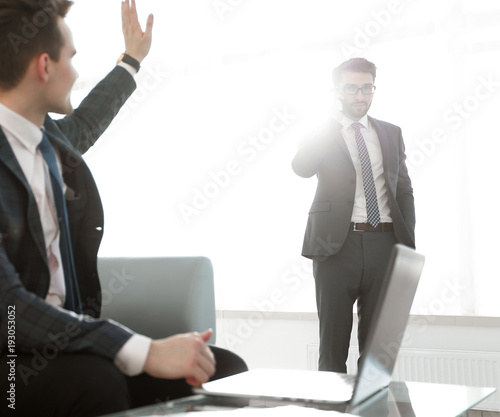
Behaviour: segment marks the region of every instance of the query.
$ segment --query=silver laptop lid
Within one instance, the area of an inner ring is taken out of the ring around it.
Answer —
[[[394,367],[405,331],[410,311],[424,264],[424,256],[401,244],[395,244],[387,268],[386,276],[370,330],[368,335],[364,354],[359,367],[357,384],[356,384],[351,404],[357,404],[385,387],[389,385]]]

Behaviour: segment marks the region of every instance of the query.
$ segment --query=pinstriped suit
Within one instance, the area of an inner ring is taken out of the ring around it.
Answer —
[[[48,344],[54,344],[54,337],[50,338],[49,334],[67,336],[65,352],[83,352],[111,359],[132,334],[126,329],[110,322],[76,315],[51,306],[44,302],[49,286],[50,276],[42,229],[37,204],[25,177],[2,130],[0,130],[0,301],[1,354],[5,354],[7,339],[6,319],[8,306],[16,306],[16,352],[32,353],[33,349],[40,351]],[[66,196],[72,242],[78,283],[85,313],[96,318],[100,315],[100,286],[97,273],[97,253],[103,230],[103,211],[96,185],[90,172],[81,155],[90,148],[108,126],[122,105],[135,89],[133,77],[123,68],[116,67],[97,85],[74,113],[59,121],[46,117],[44,124],[48,138],[59,153],[63,169],[63,175],[67,188]]]

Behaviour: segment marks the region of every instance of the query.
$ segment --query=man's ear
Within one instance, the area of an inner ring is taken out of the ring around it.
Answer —
[[[47,53],[43,53],[36,58],[36,66],[35,64],[36,69],[36,73],[39,80],[45,83],[48,81],[50,72],[50,65],[51,61],[49,56]]]

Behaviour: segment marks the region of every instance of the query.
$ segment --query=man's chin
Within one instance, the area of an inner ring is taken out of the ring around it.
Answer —
[[[350,116],[352,118],[356,118],[360,119],[364,117],[368,112],[369,108],[369,106],[365,106],[367,107],[359,108],[358,109],[351,107],[350,109],[349,107],[348,116]]]
[[[352,111],[348,112],[347,116],[352,119],[358,119],[358,120],[362,118],[367,114],[367,110],[365,110],[360,112],[356,111]]]

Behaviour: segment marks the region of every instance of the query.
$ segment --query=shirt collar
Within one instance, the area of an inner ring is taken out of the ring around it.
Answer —
[[[344,114],[340,122],[342,124],[344,131],[352,125],[355,122],[346,116]],[[359,123],[364,127],[368,129],[369,127],[369,122],[368,117],[369,116],[365,115],[357,122]]]
[[[42,137],[42,133],[40,128],[27,119],[0,103],[0,125],[4,130],[9,132],[12,137],[16,139],[19,143],[32,153],[35,154],[38,146],[40,144]]]

